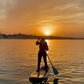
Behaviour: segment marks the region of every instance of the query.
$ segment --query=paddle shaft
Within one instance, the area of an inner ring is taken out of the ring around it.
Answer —
[[[55,67],[53,65],[48,55],[47,55],[50,62],[53,69],[54,75],[57,75],[59,73]]]
[[[48,55],[47,55],[50,62],[53,68],[53,65]]]

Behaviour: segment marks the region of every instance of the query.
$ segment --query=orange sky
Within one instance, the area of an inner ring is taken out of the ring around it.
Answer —
[[[48,30],[50,33],[50,35],[57,36],[62,36],[79,37],[84,37],[84,0],[0,0],[0,32],[3,33],[9,34],[18,33],[30,34],[41,35],[45,35],[45,34]]]

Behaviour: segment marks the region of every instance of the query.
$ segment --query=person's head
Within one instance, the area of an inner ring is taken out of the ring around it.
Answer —
[[[41,39],[41,41],[45,41],[45,37],[42,36]]]

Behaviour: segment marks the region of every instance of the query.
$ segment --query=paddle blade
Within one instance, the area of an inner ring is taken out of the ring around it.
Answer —
[[[59,72],[57,70],[54,66],[52,66],[54,74],[55,75],[57,75]]]

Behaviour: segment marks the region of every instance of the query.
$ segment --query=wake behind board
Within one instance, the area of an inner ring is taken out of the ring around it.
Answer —
[[[40,83],[45,80],[47,80],[48,76],[49,76],[51,71],[49,67],[48,66],[48,71],[47,73],[44,66],[42,67],[41,68],[39,72],[36,72],[36,70],[31,74],[29,78],[30,82],[35,83]]]

